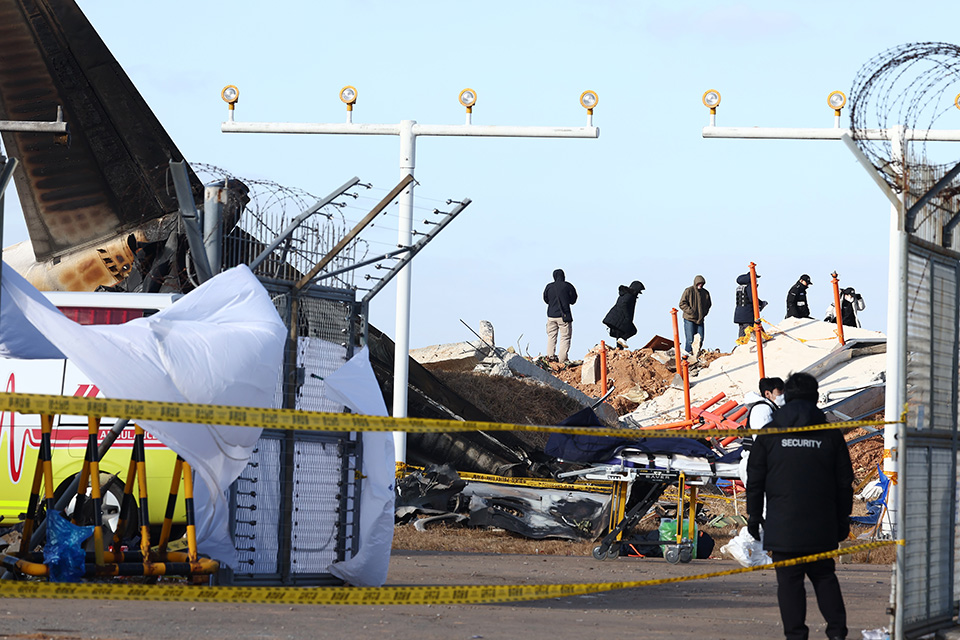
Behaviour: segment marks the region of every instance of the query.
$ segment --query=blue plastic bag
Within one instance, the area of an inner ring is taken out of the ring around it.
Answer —
[[[44,562],[49,569],[49,578],[51,582],[79,582],[85,572],[85,551],[82,543],[93,534],[95,526],[78,526],[73,524],[66,519],[61,512],[53,512],[48,514],[47,522],[47,542],[44,548]]]

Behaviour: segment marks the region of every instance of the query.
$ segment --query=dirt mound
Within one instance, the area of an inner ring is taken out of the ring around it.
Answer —
[[[606,353],[608,390],[611,383],[616,389],[607,400],[622,417],[639,407],[639,402],[662,395],[671,384],[676,374],[676,365],[671,352],[657,351],[647,348],[634,350],[624,349],[613,349],[608,346]],[[586,384],[581,383],[582,363],[563,364],[551,362],[550,367],[555,377],[593,397],[603,396],[600,383]],[[705,368],[712,361],[724,355],[718,351],[702,351],[693,367]],[[599,344],[587,356],[600,353]]]
[[[866,478],[876,473],[878,465],[882,464],[883,456],[883,437],[881,433],[871,438],[861,441],[849,446],[849,450],[856,483],[858,485]],[[845,432],[845,438],[848,442],[869,434],[864,428],[857,428]],[[877,414],[872,420],[883,420],[883,414]]]
[[[582,409],[578,402],[555,389],[529,380],[488,375],[484,373],[466,372],[434,371],[435,375],[445,384],[498,422],[516,424],[543,425],[555,425]],[[543,449],[549,436],[548,434],[526,432],[509,432],[539,452]]]

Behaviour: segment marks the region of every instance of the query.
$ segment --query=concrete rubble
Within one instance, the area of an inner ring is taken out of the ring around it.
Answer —
[[[836,325],[817,320],[790,318],[766,329],[772,338],[762,344],[766,375],[784,378],[794,372],[810,370],[819,379],[822,402],[833,401],[854,390],[883,384],[885,369],[885,336],[879,332],[849,327],[843,328],[847,347],[841,349],[836,334]],[[756,391],[758,379],[757,348],[755,342],[736,346],[730,354],[717,359],[691,376],[691,404],[698,405],[722,393],[730,400],[740,401],[747,392]],[[632,413],[621,417],[621,422],[629,426],[646,426],[682,419],[684,408],[683,389],[670,388],[662,395],[640,404]]]

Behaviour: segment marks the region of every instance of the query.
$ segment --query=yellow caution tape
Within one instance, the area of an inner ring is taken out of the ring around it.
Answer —
[[[145,585],[90,583],[59,583],[0,581],[0,597],[59,599],[92,599],[237,603],[293,605],[390,605],[471,604],[525,601],[572,596],[712,578],[811,562],[895,544],[904,544],[902,540],[874,542],[765,565],[695,575],[638,581],[537,585],[488,585],[420,586],[368,588],[354,587],[215,587],[180,585]]]
[[[525,486],[566,491],[582,491],[596,493],[607,493],[611,490],[614,483],[610,481],[572,482],[560,482],[543,478],[509,477],[461,471],[456,471],[457,475],[462,479],[486,483]],[[415,466],[400,462],[396,462],[396,473],[398,478],[408,474],[413,471],[423,471],[424,467]]]
[[[833,340],[838,340],[838,336],[834,328],[834,335],[830,337],[820,338],[812,338],[804,339],[795,337],[790,335],[785,331],[779,328],[779,326],[761,317],[762,322],[774,328],[776,332],[782,334],[787,337],[803,344],[814,341]]]
[[[482,430],[491,431],[521,431],[632,438],[656,436],[696,438],[745,435],[744,430],[686,429],[667,430],[594,427],[542,426],[487,422],[378,417],[353,414],[312,412],[298,410],[224,406],[137,400],[110,399],[13,393],[0,393],[0,411],[14,411],[24,414],[56,414],[123,417],[131,420],[207,424],[277,429],[337,432],[368,431],[397,431],[411,433],[437,433]],[[782,429],[764,429],[763,434],[811,431],[827,428],[845,429],[863,426],[875,426],[899,423],[871,420],[864,420]]]

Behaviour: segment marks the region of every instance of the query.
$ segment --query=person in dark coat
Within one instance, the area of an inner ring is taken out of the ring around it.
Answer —
[[[709,311],[712,303],[709,291],[705,289],[705,278],[701,275],[696,275],[692,286],[685,289],[681,297],[678,305],[683,314],[685,340],[684,349],[686,353],[691,353],[694,335],[700,335],[700,347],[703,346],[705,328],[704,323],[705,318]]]
[[[565,275],[563,269],[556,269],[553,273],[554,281],[546,285],[543,294],[543,299],[547,306],[547,314],[548,318],[546,329],[548,338],[547,351],[547,359],[553,361],[567,362],[572,334],[572,325],[573,319],[571,307],[577,300],[577,291],[571,283],[565,281]],[[559,335],[559,357],[557,353],[557,341]]]
[[[854,477],[848,449],[841,430],[832,429],[787,433],[763,433],[770,429],[826,424],[826,415],[817,407],[818,385],[815,377],[805,373],[795,373],[788,378],[784,386],[785,405],[773,414],[771,422],[761,431],[752,448],[747,467],[748,481],[746,487],[749,533],[759,541],[761,524],[763,529],[763,548],[771,552],[774,562],[830,551],[850,535],[849,516],[852,510]],[[829,638],[847,638],[846,613],[833,558],[776,568],[779,606],[786,638],[807,640],[809,631],[805,623],[806,599],[804,576],[809,578],[815,590],[818,606],[827,624],[826,631]]]
[[[734,316],[734,322],[738,324],[739,328],[738,337],[744,337],[746,328],[755,324],[750,273],[739,275],[736,281],[738,285],[736,291],[736,304]],[[761,300],[759,302],[759,308],[762,312],[767,303]],[[756,276],[759,281],[760,276],[759,274]]]
[[[858,312],[865,309],[865,304],[861,295],[855,291],[854,287],[849,287],[844,289],[841,295],[841,318],[842,324],[846,326],[857,327],[861,326],[858,316]]]
[[[803,274],[791,288],[788,293],[786,301],[786,318],[810,318],[811,314],[809,308],[806,295],[807,288],[813,284],[809,275]]]
[[[616,339],[618,348],[627,348],[626,341],[637,333],[637,329],[633,321],[637,296],[641,294],[645,286],[639,281],[634,281],[628,286],[620,285],[618,290],[619,296],[616,302],[603,319],[603,324],[607,326],[611,337]]]

